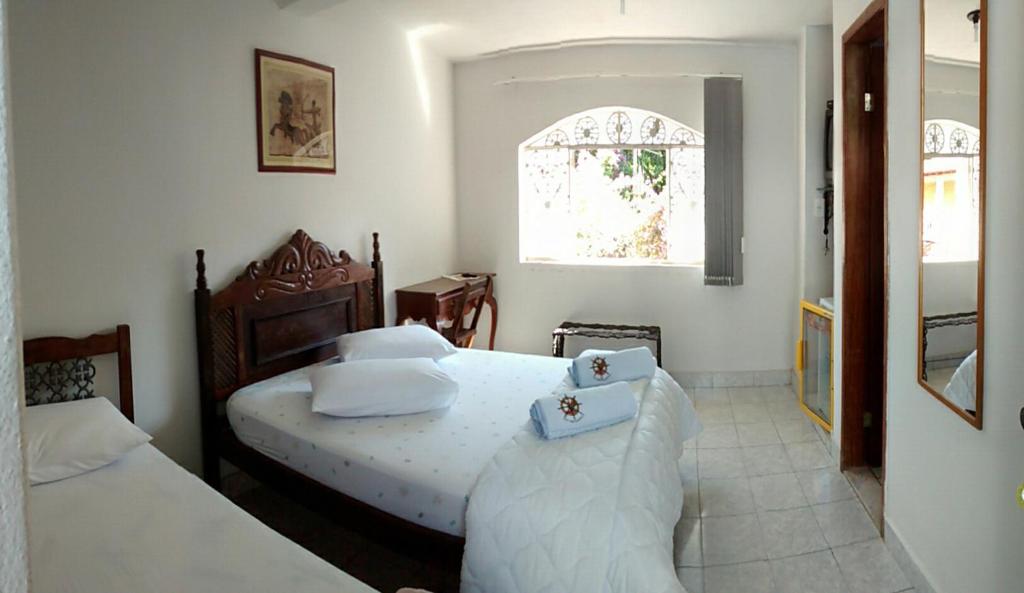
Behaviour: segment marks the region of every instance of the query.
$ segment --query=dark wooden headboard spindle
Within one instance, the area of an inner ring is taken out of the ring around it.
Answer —
[[[221,403],[241,387],[336,356],[335,340],[341,334],[384,326],[383,263],[380,256],[379,235],[374,232],[371,266],[356,262],[344,251],[334,252],[299,229],[266,260],[253,260],[237,278],[217,293],[211,294],[206,277],[205,251],[197,250],[195,302],[202,426],[204,477],[211,486],[219,487],[219,434],[228,428]]]

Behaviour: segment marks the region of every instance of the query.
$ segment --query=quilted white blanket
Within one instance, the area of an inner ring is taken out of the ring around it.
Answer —
[[[682,511],[683,495],[677,464],[685,442],[701,430],[690,399],[668,374],[659,369],[653,379],[632,384],[640,405],[636,419],[607,428],[555,441],[539,439],[528,424],[494,456],[479,478],[470,496],[461,593],[686,593],[676,576],[673,558],[673,531]]]

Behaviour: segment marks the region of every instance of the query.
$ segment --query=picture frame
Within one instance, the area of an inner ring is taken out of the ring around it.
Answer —
[[[284,172],[336,174],[335,115],[335,68],[296,57],[260,49],[254,49],[258,145],[258,171],[263,172]]]

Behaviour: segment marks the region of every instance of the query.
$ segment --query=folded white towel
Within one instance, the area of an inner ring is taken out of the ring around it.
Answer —
[[[538,434],[547,439],[556,439],[609,426],[635,417],[638,410],[637,400],[630,385],[624,381],[597,387],[562,392],[556,395],[538,399],[532,405],[530,411],[531,418]]]
[[[656,361],[648,348],[641,347],[612,352],[587,351],[574,360],[569,368],[569,374],[578,387],[591,387],[619,381],[631,381],[641,379],[650,379],[654,374],[657,368]]]

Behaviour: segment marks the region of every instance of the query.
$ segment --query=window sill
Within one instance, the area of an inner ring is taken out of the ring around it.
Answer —
[[[603,260],[542,260],[520,259],[519,265],[541,268],[562,269],[584,269],[603,268],[626,269],[696,269],[703,270],[704,262],[698,263],[660,262],[640,260],[617,260],[613,259]]]

